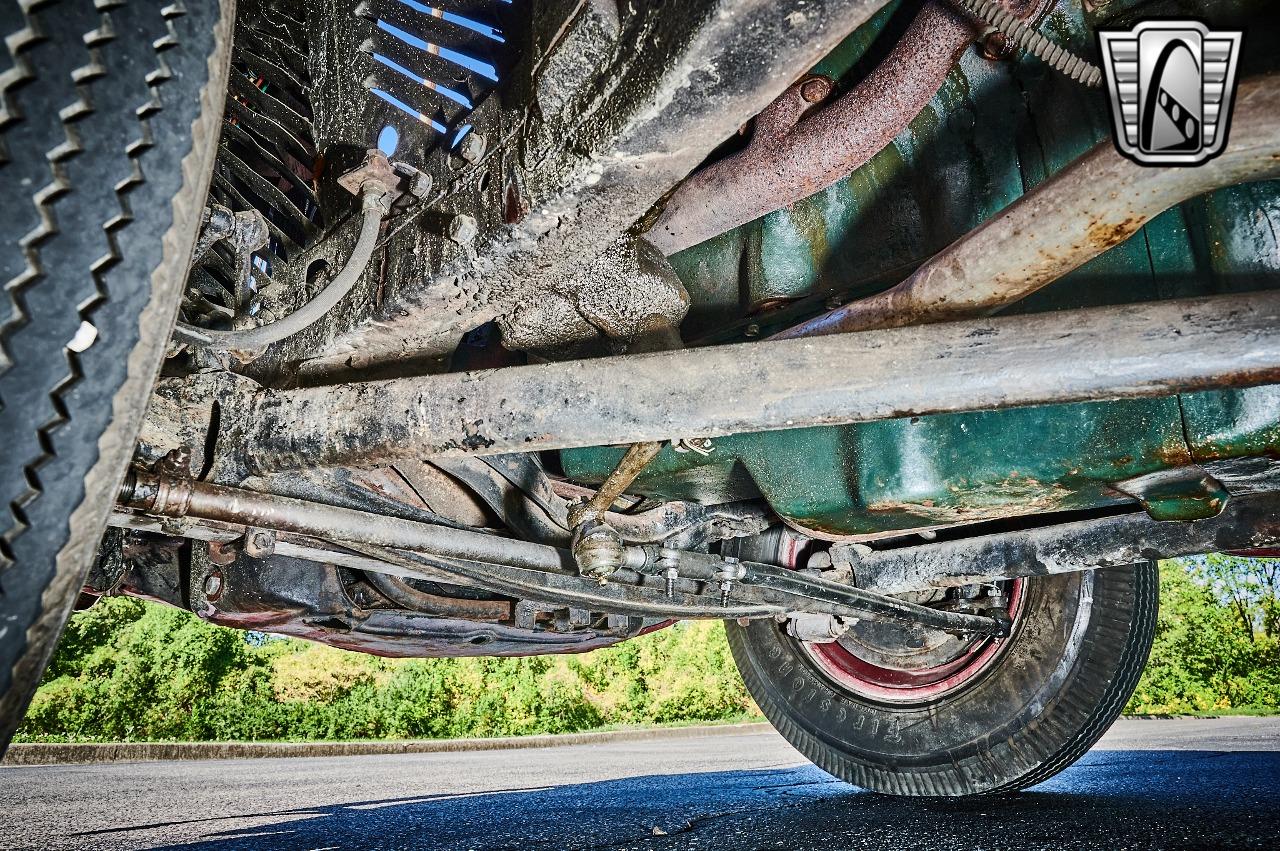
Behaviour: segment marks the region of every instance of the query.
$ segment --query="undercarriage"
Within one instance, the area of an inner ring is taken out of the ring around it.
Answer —
[[[782,4],[721,0],[671,4],[381,0],[238,0],[215,153],[169,328],[142,327],[166,346],[129,465],[98,491],[109,530],[83,578],[83,600],[123,593],[175,605],[221,625],[284,634],[390,657],[582,653],[693,618],[726,620],[738,665],[765,714],[817,764],[853,783],[900,794],[951,795],[1022,788],[1069,764],[1111,722],[1137,681],[1154,626],[1155,559],[1280,546],[1280,81],[1268,48],[1277,25],[1262,3],[1203,4],[1214,32],[1248,32],[1224,74],[1231,135],[1217,156],[1193,168],[1143,166],[1114,145],[1096,33],[1187,10],[1184,3],[1058,0],[803,0]],[[977,752],[968,767],[966,745],[912,726],[953,711],[974,741],[997,728],[1036,730],[1036,710],[1060,701],[1065,737]]]

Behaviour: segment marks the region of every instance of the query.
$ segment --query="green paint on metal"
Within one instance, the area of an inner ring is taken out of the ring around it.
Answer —
[[[810,70],[812,74],[825,76],[835,80],[842,80],[861,62],[902,4],[902,0],[894,0],[888,3],[868,21],[843,40],[835,49]]]
[[[1280,385],[1254,388],[1187,394],[1180,396],[1187,439],[1195,460],[1201,462],[1256,456],[1280,457]]]
[[[1117,483],[1115,489],[1139,501],[1153,519],[1164,521],[1192,521],[1215,517],[1224,509],[1230,498],[1230,493],[1222,482],[1208,473],[1200,466],[1189,465],[1172,467],[1128,481]]]
[[[1102,507],[1128,498],[1111,485],[1212,460],[1280,455],[1280,387],[1147,400],[1026,408],[718,438],[710,457],[664,451],[638,479],[635,490],[656,498],[722,502],[762,496],[789,522],[830,536],[870,535],[1033,513]],[[939,249],[973,229],[1109,135],[1106,95],[1077,85],[1027,55],[1013,62],[988,62],[975,51],[967,51],[935,99],[894,142],[862,168],[823,192],[671,258],[693,299],[683,333],[693,345],[740,339],[748,321],[769,332],[819,312],[833,294],[848,299],[892,286]],[[1280,182],[1228,188],[1166,211],[1127,241],[1008,310],[1028,312],[1280,287]],[[1249,22],[1244,71],[1271,66],[1280,20],[1260,0],[1234,0],[1210,4],[1095,0],[1089,13],[1078,0],[1059,0],[1044,20],[1042,32],[1079,53],[1094,56],[1094,29],[1156,14],[1201,14],[1212,27]],[[914,9],[895,6],[853,36],[815,69],[849,87],[866,69],[875,35],[895,33]],[[1194,466],[1184,481],[1142,495],[1154,517],[1189,519],[1213,511],[1221,493],[1201,485]],[[564,471],[575,480],[598,483],[617,464],[623,449],[607,447],[562,452]]]
[[[1016,514],[1089,508],[1122,500],[1107,485],[1192,461],[1183,441],[1177,400],[1165,399],[1028,408],[1017,411],[981,412],[716,438],[711,457],[665,451],[648,466],[631,490],[660,499],[704,499],[713,494],[721,502],[763,495],[778,513],[800,526],[828,535],[861,535],[999,518]],[[562,452],[565,473],[575,480],[598,481],[620,460],[623,449],[611,447]]]

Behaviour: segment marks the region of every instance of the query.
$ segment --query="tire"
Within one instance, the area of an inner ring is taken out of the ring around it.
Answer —
[[[127,465],[176,313],[208,188],[226,88],[234,0],[0,0],[0,30],[8,49],[0,52],[0,205],[0,283],[0,505],[0,753],[19,723],[91,563]]]
[[[773,621],[752,621],[747,627],[726,623],[729,644],[748,689],[768,719],[793,746],[827,772],[854,785],[895,796],[952,797],[1010,792],[1040,783],[1079,759],[1115,721],[1137,684],[1153,639],[1158,601],[1158,573],[1154,563],[1024,580],[1023,600],[1011,635],[975,677],[957,689],[920,702],[888,702],[850,691],[835,680],[800,643]]]

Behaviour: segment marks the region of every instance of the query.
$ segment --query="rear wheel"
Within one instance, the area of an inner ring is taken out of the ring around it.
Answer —
[[[8,48],[0,53],[0,251],[0,443],[0,751],[8,742],[28,703],[90,564],[129,459],[176,312],[206,197],[225,88],[234,0],[192,0],[175,4],[138,0],[0,0],[0,32]]]
[[[859,623],[835,644],[808,644],[794,639],[772,620],[727,625],[729,642],[750,693],[779,732],[817,765],[847,782],[879,792],[908,796],[960,796],[1009,792],[1043,782],[1081,757],[1113,723],[1135,688],[1151,646],[1158,602],[1158,573],[1153,563],[1025,580],[1007,586],[1013,628],[1009,638],[965,641],[941,634]]]

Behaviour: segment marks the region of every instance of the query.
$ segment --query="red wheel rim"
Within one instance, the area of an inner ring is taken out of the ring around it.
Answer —
[[[986,671],[1001,654],[1009,639],[986,637],[974,641],[957,657],[943,664],[923,669],[909,670],[881,666],[861,658],[840,643],[804,643],[803,647],[820,671],[830,680],[843,689],[858,696],[878,701],[894,703],[916,703],[932,701],[972,683]],[[1014,580],[1010,586],[1008,613],[1015,626],[1022,606],[1024,580]]]

